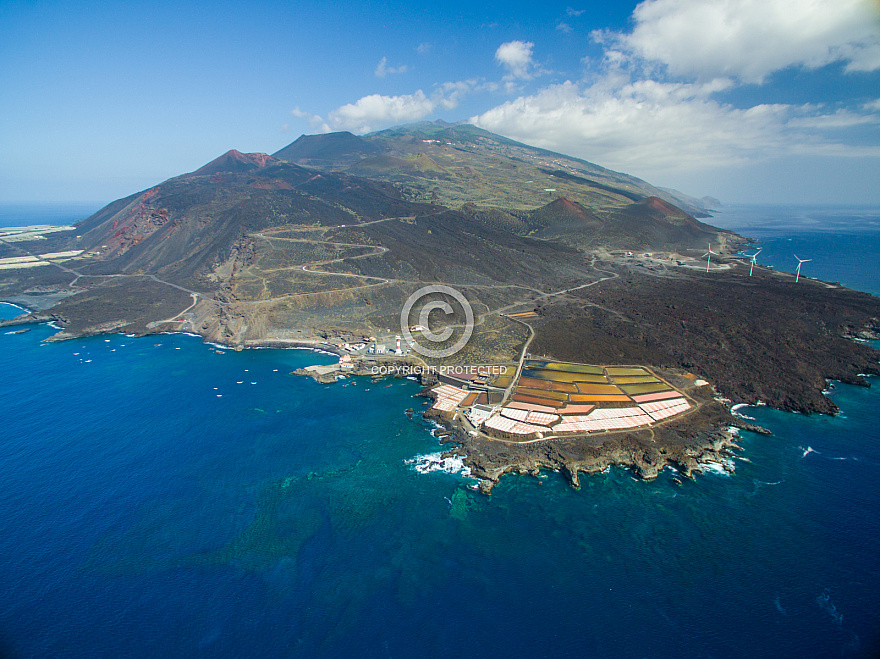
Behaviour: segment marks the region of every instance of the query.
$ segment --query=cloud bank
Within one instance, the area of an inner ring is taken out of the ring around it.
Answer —
[[[880,122],[880,114],[860,115],[848,112],[823,113],[813,105],[760,104],[743,110],[711,99],[712,92],[726,85],[726,81],[718,80],[705,84],[669,83],[641,80],[618,87],[596,85],[583,89],[572,81],[550,86],[535,94],[509,101],[471,119],[475,125],[530,144],[587,158],[612,168],[638,172],[643,176],[654,176],[671,171],[684,172],[738,165],[758,159],[776,158],[795,154],[880,157],[880,147],[842,145],[822,137],[822,131]]]
[[[880,125],[880,103],[872,102],[844,110],[817,104],[760,104],[742,108],[717,100],[719,95],[745,84],[764,84],[772,74],[794,67],[811,69],[839,61],[849,74],[880,69],[880,35],[877,18],[867,0],[646,0],[635,8],[631,33],[596,31],[591,36],[604,50],[603,62],[588,82],[577,80],[550,85],[501,104],[470,119],[473,124],[515,139],[594,160],[612,168],[638,171],[643,176],[717,168],[792,155],[880,157],[880,148],[840,142],[835,131],[861,126]]]
[[[452,110],[457,106],[464,95],[476,90],[483,90],[486,86],[474,80],[469,81],[449,82],[438,85],[429,97],[420,89],[412,94],[398,95],[388,95],[372,94],[361,98],[353,103],[347,104],[333,110],[327,114],[326,118],[305,112],[296,107],[292,112],[294,116],[306,119],[314,132],[328,132],[346,130],[357,133],[366,133],[388,125],[418,121],[432,114],[439,109]]]
[[[514,139],[592,160],[609,167],[649,176],[709,170],[794,156],[880,157],[880,147],[841,138],[846,131],[880,128],[880,98],[854,106],[770,103],[737,105],[725,100],[745,85],[764,86],[775,75],[837,63],[846,76],[880,69],[880,14],[871,7],[871,0],[645,0],[635,8],[630,32],[594,31],[590,39],[604,51],[600,59],[584,60],[592,67],[584,78],[538,85],[539,76],[548,73],[536,66],[533,41],[513,40],[499,44],[493,59],[505,71],[497,83],[472,80],[439,84],[428,94],[421,90],[399,95],[372,94],[330,111],[324,118],[295,110],[293,114],[307,119],[315,131],[348,130],[363,133],[392,124],[422,120],[441,110],[454,110],[465,95],[488,91],[507,93],[508,99],[470,118],[471,123]],[[407,69],[389,67],[384,57],[375,71],[379,77]],[[567,17],[576,18],[584,11],[568,8]]]
[[[760,83],[771,73],[792,66],[815,68],[837,61],[846,62],[846,71],[869,71],[880,68],[880,43],[876,11],[867,0],[647,0],[637,6],[633,15],[635,26],[631,34],[609,34],[619,48],[641,58],[664,63],[672,74],[706,79],[721,76],[733,76],[745,82]]]

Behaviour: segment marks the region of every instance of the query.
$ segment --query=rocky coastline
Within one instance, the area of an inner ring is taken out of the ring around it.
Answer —
[[[667,467],[674,468],[683,478],[693,478],[707,463],[728,464],[739,448],[736,442],[736,428],[769,435],[765,429],[748,423],[730,412],[734,402],[725,399],[725,382],[718,382],[716,390],[706,386],[699,408],[685,417],[635,431],[623,431],[591,436],[521,442],[475,437],[459,422],[429,409],[424,417],[442,425],[447,431],[439,440],[449,447],[442,457],[457,456],[479,482],[478,489],[486,495],[508,473],[538,475],[543,469],[561,472],[575,488],[580,486],[580,475],[599,473],[612,466],[628,468],[640,479],[653,480]],[[336,382],[339,375],[379,379],[412,375],[413,368],[425,366],[421,360],[412,357],[371,355],[355,358],[345,370],[339,364],[325,370],[310,368],[296,369],[291,375],[312,377],[316,382],[327,384]],[[304,348],[342,356],[348,353],[332,344],[320,341],[270,339],[261,341],[223,342],[201,334],[204,339],[235,350],[264,347],[281,348]],[[106,333],[123,331],[136,337],[158,333],[155,328],[132,329],[118,324],[100,324],[85,332],[68,332],[63,329],[47,340],[55,341]],[[50,323],[64,329],[68,321],[62,314],[45,311],[33,311],[0,323],[0,327],[19,327],[36,323]],[[845,377],[837,370],[828,377],[868,387],[868,382],[854,372]],[[788,408],[808,412],[817,411],[812,399],[805,398],[801,407],[793,397],[788,397]],[[877,367],[863,357],[850,363],[860,373],[876,373]],[[425,388],[436,383],[436,376],[424,372],[419,378]],[[835,413],[837,409],[829,405],[823,412]]]
[[[537,476],[544,470],[560,471],[576,489],[580,487],[580,474],[589,475],[599,473],[612,466],[627,468],[636,476],[647,481],[655,480],[666,466],[673,468],[685,478],[693,478],[708,463],[727,464],[739,448],[736,442],[738,430],[745,430],[764,435],[771,434],[767,429],[747,422],[731,413],[726,404],[710,397],[704,400],[698,410],[684,418],[640,430],[616,432],[592,436],[517,442],[475,437],[466,431],[461,424],[428,410],[426,417],[436,421],[449,431],[440,441],[452,445],[441,457],[458,456],[479,482],[478,489],[487,496],[506,473]]]
[[[293,375],[310,377],[320,384],[330,384],[336,382],[339,377],[351,376],[370,377],[377,379],[383,379],[387,377],[407,377],[417,370],[424,368],[424,364],[419,360],[407,357],[374,357],[360,357],[350,362],[346,365],[338,364],[323,366],[313,366],[296,369],[289,374]],[[423,384],[437,381],[429,375],[421,375],[420,380]],[[334,347],[329,351],[342,355],[347,353]]]
[[[736,442],[738,430],[745,430],[764,435],[771,434],[768,430],[731,413],[729,402],[719,398],[710,387],[701,394],[700,408],[686,417],[639,430],[523,442],[508,441],[474,435],[456,418],[432,408],[425,410],[424,418],[443,426],[444,432],[434,434],[447,449],[441,454],[440,460],[457,456],[477,481],[479,491],[488,495],[505,474],[531,475],[537,477],[543,469],[562,472],[574,488],[580,488],[580,476],[598,473],[612,466],[628,468],[638,477],[647,481],[654,480],[666,466],[673,468],[685,478],[694,478],[707,463],[727,465],[740,447]],[[356,360],[351,368],[344,370],[334,368],[329,372],[313,367],[297,369],[290,375],[309,377],[322,384],[335,383],[340,376],[369,376],[379,380],[385,377],[405,377],[403,366],[421,366],[419,359],[370,357]],[[419,395],[432,398],[430,388],[437,380],[430,374],[419,378],[425,387]],[[383,366],[398,372],[383,376],[376,376]]]

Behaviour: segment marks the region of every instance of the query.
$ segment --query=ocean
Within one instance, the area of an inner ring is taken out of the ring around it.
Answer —
[[[802,265],[802,275],[840,283],[848,287],[880,295],[880,270],[876,264],[880,250],[880,208],[855,206],[851,207],[733,205],[724,208],[706,221],[718,227],[730,229],[755,240],[754,248],[743,250],[750,255],[761,247],[757,260],[758,265],[768,265],[780,271],[794,272],[797,266],[797,257],[811,261]]]
[[[326,386],[288,374],[297,367],[336,360],[309,350],[219,350],[192,336],[167,334],[136,339],[122,335],[46,344],[54,329],[43,324],[22,335],[0,330],[0,391],[4,427],[0,439],[0,657],[450,657],[486,655],[567,657],[873,657],[880,648],[880,434],[878,390],[835,384],[829,394],[842,410],[837,417],[796,415],[756,406],[738,410],[773,431],[771,438],[741,432],[734,475],[717,466],[678,486],[670,469],[648,484],[621,467],[583,478],[577,491],[558,473],[504,477],[489,498],[472,490],[473,481],[456,468],[420,474],[419,460],[443,451],[423,418],[418,383],[406,379],[372,383],[366,378]],[[810,259],[808,274],[878,292],[880,232],[835,209],[811,209],[809,217],[836,217],[844,232],[814,231],[795,220],[799,209],[733,208],[712,221],[761,239],[763,262],[792,269],[786,252]],[[22,312],[2,304],[0,318]]]
[[[97,202],[80,202],[78,203],[34,203],[0,204],[0,227],[42,225],[65,225],[87,218],[105,205]]]

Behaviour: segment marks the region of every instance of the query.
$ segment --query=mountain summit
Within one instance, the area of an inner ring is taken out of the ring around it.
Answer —
[[[230,150],[196,170],[114,202],[78,224],[73,234],[55,234],[39,253],[83,250],[77,261],[78,284],[106,283],[61,304],[69,332],[80,333],[108,326],[115,305],[105,295],[121,299],[117,288],[129,285],[189,293],[196,302],[185,318],[173,322],[214,340],[231,343],[268,339],[297,326],[307,332],[330,326],[370,335],[389,326],[414,287],[425,281],[475,288],[472,293],[487,309],[508,305],[537,290],[565,290],[596,280],[595,258],[638,250],[692,251],[697,265],[708,241],[719,251],[743,241],[694,218],[703,212],[690,197],[683,200],[640,179],[577,159],[522,144],[469,125],[424,122],[359,136],[346,132],[302,136],[273,155]],[[510,354],[512,335],[493,348],[499,356]],[[497,320],[481,323],[481,330],[495,336]]]
[[[242,153],[236,150],[231,150],[203,166],[189,175],[198,176],[220,173],[240,173],[262,168],[277,161],[277,159],[264,153]]]
[[[303,135],[291,144],[275,153],[273,157],[301,164],[329,164],[352,163],[363,158],[382,153],[382,148],[366,139],[346,131],[317,135]]]
[[[523,144],[468,124],[454,124],[439,121],[410,124],[360,136],[345,132],[302,136],[273,155],[278,158],[328,171],[348,171],[373,178],[404,184],[423,200],[455,205],[473,203],[532,209],[542,201],[532,195],[539,192],[552,191],[589,206],[637,201],[646,197],[655,196],[698,217],[707,217],[707,209],[702,201],[673,190],[658,188],[636,177],[606,169],[587,161]],[[416,159],[427,157],[436,164],[427,171],[415,163]]]

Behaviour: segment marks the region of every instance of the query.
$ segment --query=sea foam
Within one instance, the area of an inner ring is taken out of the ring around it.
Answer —
[[[731,476],[735,470],[735,463],[731,460],[724,460],[719,462],[715,461],[704,462],[700,464],[701,470],[705,474],[713,473],[712,474],[723,476]]]
[[[464,464],[461,456],[454,455],[444,458],[441,452],[428,454],[419,456],[413,459],[407,460],[404,463],[413,465],[414,470],[421,474],[426,474],[435,471],[440,471],[452,474],[460,474],[463,476],[467,476],[471,475],[471,469]]]
[[[755,418],[741,413],[738,411],[743,408],[749,407],[749,405],[744,403],[740,403],[742,404],[737,404],[731,407],[731,414],[739,418],[753,421],[757,420]]]

